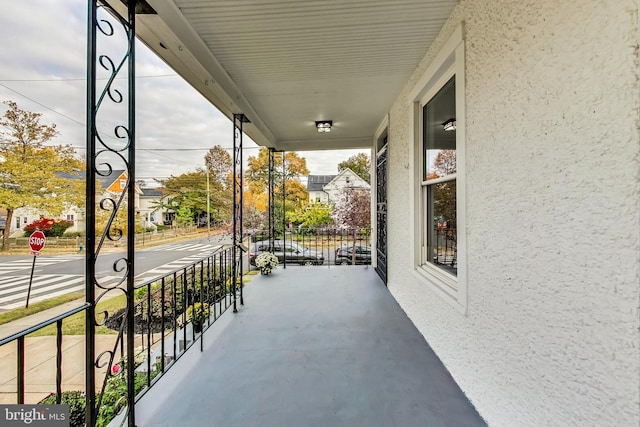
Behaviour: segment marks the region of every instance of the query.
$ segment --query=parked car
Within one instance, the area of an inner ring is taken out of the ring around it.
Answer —
[[[335,264],[340,265],[353,264],[353,252],[354,244],[346,244],[338,247],[335,252]],[[371,264],[371,246],[364,244],[355,244],[355,264]]]
[[[321,265],[325,262],[322,254],[311,250],[300,245],[295,242],[285,242],[282,240],[275,240],[271,249],[269,240],[265,240],[256,242],[249,254],[249,260],[251,264],[255,266],[255,258],[263,252],[272,252],[278,259],[279,263],[284,263],[286,253],[286,263],[305,265]]]

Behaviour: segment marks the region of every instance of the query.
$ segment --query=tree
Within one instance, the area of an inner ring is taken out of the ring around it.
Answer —
[[[213,221],[225,222],[231,219],[233,207],[233,163],[230,154],[219,145],[215,145],[209,151],[205,156],[205,163],[208,173],[210,197],[214,215],[213,216]]]
[[[349,228],[366,228],[370,227],[371,204],[370,195],[370,189],[355,187],[347,187],[338,201],[334,204],[333,217],[336,224]]]
[[[371,165],[370,156],[366,153],[360,153],[350,157],[345,161],[338,163],[338,172],[348,168],[352,170],[356,174],[368,183],[370,183],[370,175]]]
[[[283,196],[282,187],[283,179],[285,184],[285,212],[292,212],[308,203],[308,193],[304,185],[300,183],[300,178],[309,174],[305,159],[294,152],[286,152],[284,162],[284,173],[281,153],[274,153],[274,168],[273,172],[274,184],[274,205],[276,230],[282,231],[283,225],[283,208],[282,204]],[[249,156],[247,170],[245,175],[249,191],[254,195],[251,199],[255,202],[258,210],[267,209],[268,201],[269,149],[262,147],[257,156]]]
[[[436,177],[440,177],[456,173],[456,150],[440,150],[437,154],[434,160],[434,172],[437,174]]]
[[[205,156],[205,164],[209,172],[211,180],[223,187],[228,187],[230,184],[232,179],[233,167],[232,159],[229,153],[223,149],[220,145],[216,145],[209,150]]]
[[[206,213],[207,203],[206,173],[203,169],[199,169],[194,172],[185,173],[178,176],[170,176],[168,179],[158,180],[162,185],[160,189],[163,195],[161,203],[159,207],[166,209],[172,209],[178,212],[181,208],[183,213],[189,212],[192,215],[198,215]],[[191,220],[195,219],[191,216]]]
[[[450,228],[456,228],[456,180],[444,182],[433,185],[434,193],[434,220],[446,225]],[[456,150],[440,150],[437,154],[434,160],[433,172],[430,175],[430,179],[447,176],[456,173],[457,168],[456,163]]]
[[[85,164],[75,157],[75,152],[71,146],[50,146],[44,145],[58,135],[55,124],[47,125],[39,123],[42,114],[21,110],[14,101],[5,101],[8,108],[0,121],[0,126],[4,129],[0,134],[0,207],[7,209],[7,224],[11,224],[14,211],[20,208],[29,207],[50,215],[59,215],[67,204],[74,204],[80,207],[84,205],[84,180],[80,179]],[[4,232],[2,250],[8,250],[9,232]]]
[[[323,203],[311,203],[306,206],[291,213],[288,218],[292,222],[297,225],[300,225],[306,227],[315,228],[326,225],[331,224],[333,220],[331,216],[331,206]]]

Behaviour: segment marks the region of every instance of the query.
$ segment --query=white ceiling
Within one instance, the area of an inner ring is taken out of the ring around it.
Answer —
[[[243,113],[253,122],[244,129],[257,144],[288,150],[310,150],[371,147],[376,129],[457,3],[457,0],[220,0],[147,0],[158,14],[138,15],[137,34],[144,42],[225,114]],[[318,133],[315,128],[315,120],[333,120],[331,133]]]

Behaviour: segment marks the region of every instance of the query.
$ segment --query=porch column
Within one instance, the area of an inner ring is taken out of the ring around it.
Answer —
[[[85,362],[86,422],[88,426],[95,426],[100,407],[101,400],[96,401],[96,380],[95,369],[106,367],[107,373],[101,386],[103,393],[114,364],[125,368],[127,383],[126,401],[128,426],[135,427],[134,352],[134,329],[133,302],[134,298],[135,202],[135,20],[136,0],[126,0],[126,16],[121,15],[107,3],[91,0],[88,4],[87,84],[87,112],[86,209],[86,278],[86,358]],[[95,315],[100,311],[97,307],[101,299],[124,293],[126,297],[126,315],[123,319],[125,327],[121,329],[112,349],[95,355],[95,328],[98,322]],[[102,277],[96,277],[96,264],[106,240],[115,242],[126,240],[126,252],[112,263],[111,276],[120,277],[114,284],[102,284]],[[99,178],[114,179],[114,170],[125,170],[127,182],[120,194],[105,196],[96,204],[96,198],[102,196]],[[97,120],[102,106],[116,116],[117,124],[106,131],[107,124],[99,125]],[[101,236],[96,236],[97,207],[105,212],[106,222]],[[116,217],[121,210],[127,210],[126,223],[122,229],[114,225]],[[109,54],[97,52],[97,45],[110,45]],[[120,40],[125,40],[118,53],[114,53],[114,45]]]
[[[243,158],[242,154],[243,138],[243,124],[250,122],[244,114],[234,114],[233,119],[234,132],[233,147],[233,242],[232,255],[234,259],[232,271],[232,283],[231,287],[233,295],[233,310],[237,313],[237,307],[236,303],[237,295],[236,289],[237,279],[240,283],[240,305],[244,304],[243,296],[242,277],[242,251],[239,246],[243,240],[242,214],[243,202]]]

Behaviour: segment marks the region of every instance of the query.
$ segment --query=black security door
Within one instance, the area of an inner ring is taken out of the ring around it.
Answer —
[[[377,192],[376,200],[377,204],[376,212],[377,222],[376,246],[377,250],[377,259],[376,270],[386,285],[387,282],[387,178],[388,158],[387,141],[385,136],[383,147],[378,151],[376,164]]]

